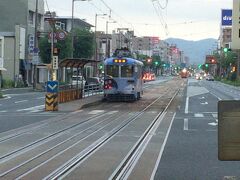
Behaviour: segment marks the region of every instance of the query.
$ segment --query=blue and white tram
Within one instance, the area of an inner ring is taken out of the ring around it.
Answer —
[[[112,58],[107,58],[104,63],[105,76],[104,85],[104,95],[107,100],[122,101],[129,101],[136,100],[140,99],[142,92],[143,94],[143,89],[142,70],[143,64],[141,61],[128,57],[110,57]]]

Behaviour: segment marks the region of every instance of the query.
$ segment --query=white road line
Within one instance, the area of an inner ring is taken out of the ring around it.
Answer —
[[[23,100],[14,102],[16,104],[24,102],[27,102],[29,100]]]
[[[209,92],[219,100],[223,100],[221,98],[214,94],[215,93]]]
[[[204,115],[200,113],[196,113],[195,112],[194,117],[200,118],[204,117]]]
[[[186,118],[184,118],[184,126],[183,130],[189,131],[187,130],[189,130],[188,127],[188,119]]]
[[[45,99],[45,97],[37,97],[39,98],[35,98],[38,99]]]
[[[28,108],[22,109],[17,110],[17,112],[26,111],[31,111],[41,109],[46,106],[44,105],[39,105],[41,106],[36,106]]]
[[[185,111],[185,114],[188,114],[188,110],[189,102],[189,97],[186,97]]]
[[[166,144],[168,138],[172,125],[174,119],[176,115],[176,113],[174,113],[174,114],[169,127],[165,138],[160,150],[160,152],[157,160],[155,164],[155,166],[152,173],[150,180],[154,180],[155,175],[157,171],[161,158]]]
[[[4,113],[8,111],[5,110],[1,110],[3,111],[0,111],[0,113]]]

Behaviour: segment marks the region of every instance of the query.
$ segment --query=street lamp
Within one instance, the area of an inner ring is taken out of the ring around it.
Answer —
[[[106,57],[109,57],[110,55],[110,47],[107,46],[109,46],[108,41],[108,24],[111,23],[117,23],[117,21],[106,21]]]
[[[77,1],[91,1],[89,0],[72,0],[72,12],[71,27],[71,31],[72,37],[71,42],[72,40],[71,44],[72,42],[72,48],[71,57],[73,58],[74,44],[74,36],[73,32],[74,24],[74,2]]]
[[[107,16],[107,14],[95,14],[95,31],[94,35],[95,45],[95,49],[94,58],[97,62],[98,56],[98,50],[97,35],[96,36],[97,29],[97,17],[100,16]],[[97,72],[97,63],[95,63],[94,68],[95,76]]]

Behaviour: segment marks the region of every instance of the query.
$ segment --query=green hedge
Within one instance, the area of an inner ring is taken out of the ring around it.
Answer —
[[[9,79],[3,79],[2,82],[2,87],[5,88],[13,88],[14,86],[14,81]]]

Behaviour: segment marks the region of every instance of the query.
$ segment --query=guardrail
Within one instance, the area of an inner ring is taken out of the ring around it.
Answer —
[[[92,85],[86,85],[84,86],[83,97],[87,97],[92,95],[101,94],[103,93],[103,88],[102,84],[96,84]]]
[[[58,98],[58,102],[61,103],[67,102],[79,99],[90,96],[98,94],[102,94],[103,92],[103,88],[101,84],[87,85],[84,86],[84,90],[81,86],[82,85],[74,85],[68,84],[70,85],[63,85],[59,86]]]

